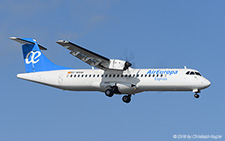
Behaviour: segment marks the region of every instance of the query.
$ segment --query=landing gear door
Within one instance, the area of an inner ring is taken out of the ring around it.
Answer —
[[[100,87],[104,92],[107,87],[111,87],[116,85],[116,83],[110,82],[102,82],[100,83]]]

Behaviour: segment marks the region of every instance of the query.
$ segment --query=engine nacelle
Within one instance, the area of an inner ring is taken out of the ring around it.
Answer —
[[[109,68],[108,66],[109,69],[124,70],[128,69],[132,64],[126,61],[114,59],[110,59]]]

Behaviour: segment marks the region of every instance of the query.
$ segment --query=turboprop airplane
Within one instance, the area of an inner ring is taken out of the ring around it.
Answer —
[[[86,63],[98,69],[84,69],[78,70],[59,66],[53,63],[43,54],[41,50],[47,50],[46,48],[38,44],[35,39],[29,38],[24,38],[10,37],[10,39],[18,42],[22,44],[23,56],[25,65],[26,73],[17,74],[18,78],[42,84],[57,88],[64,90],[77,91],[97,91],[104,92],[106,96],[111,97],[115,94],[125,95],[122,98],[123,102],[128,103],[131,101],[131,95],[142,92],[147,91],[191,91],[195,93],[194,96],[195,98],[199,98],[200,90],[204,89],[210,86],[211,82],[202,76],[197,70],[184,68],[185,69],[159,69],[155,68],[145,69],[135,69],[131,68],[132,64],[130,62],[121,60],[114,59],[110,59],[95,53],[82,47],[75,44],[69,41],[61,40],[57,41],[58,44],[64,47],[70,51],[70,54],[76,57]]]

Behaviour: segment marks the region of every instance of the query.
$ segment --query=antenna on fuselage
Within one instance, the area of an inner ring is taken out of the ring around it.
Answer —
[[[184,69],[187,69],[186,65],[185,67],[184,65]]]

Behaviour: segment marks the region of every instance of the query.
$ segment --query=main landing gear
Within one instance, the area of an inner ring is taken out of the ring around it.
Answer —
[[[105,91],[105,95],[109,97],[112,97],[114,94],[119,92],[117,87],[108,87]],[[131,100],[131,94],[127,94],[129,95],[125,95],[122,97],[122,101],[126,103],[129,103]]]
[[[113,89],[106,89],[105,94],[106,96],[111,97],[115,94],[114,93]]]
[[[131,101],[131,94],[129,94],[122,97],[123,102],[128,103]]]

